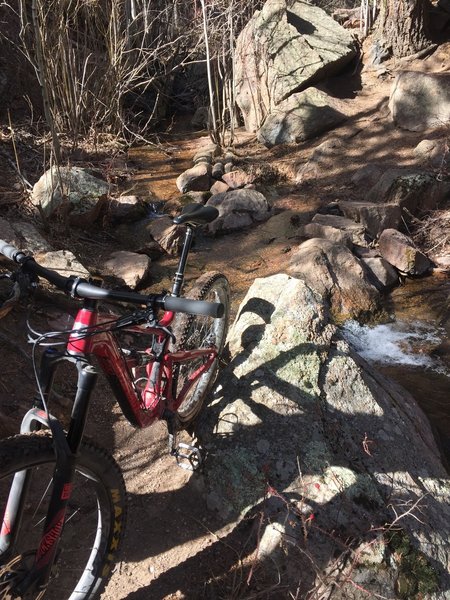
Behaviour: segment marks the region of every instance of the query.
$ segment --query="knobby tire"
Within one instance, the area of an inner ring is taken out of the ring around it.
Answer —
[[[78,455],[72,496],[69,501],[64,527],[58,548],[58,553],[47,588],[43,594],[39,590],[27,591],[23,599],[29,600],[39,599],[52,600],[81,600],[98,598],[109,577],[125,524],[126,494],[122,475],[113,458],[103,450],[88,442],[83,442]],[[0,520],[4,519],[5,509],[13,474],[31,468],[30,484],[24,506],[22,519],[14,546],[0,554],[0,600],[18,597],[8,591],[13,571],[21,564],[22,572],[32,560],[41,536],[45,518],[55,460],[52,438],[47,430],[0,440]]]
[[[216,378],[220,357],[224,347],[227,334],[230,308],[230,291],[228,281],[224,275],[216,272],[208,272],[198,278],[186,297],[198,300],[205,300],[211,302],[221,302],[224,306],[224,315],[218,319],[196,315],[184,315],[178,314],[174,327],[176,342],[174,350],[187,350],[196,348],[207,347],[213,343],[218,351],[218,356],[210,367],[193,386],[187,396],[178,409],[177,415],[180,422],[185,428],[196,418]],[[178,395],[190,373],[194,372],[201,364],[201,358],[176,367],[174,378],[173,391],[174,398]]]

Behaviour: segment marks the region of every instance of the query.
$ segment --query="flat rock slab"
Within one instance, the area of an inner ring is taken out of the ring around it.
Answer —
[[[64,277],[74,276],[84,278],[89,277],[89,272],[79,261],[72,252],[65,250],[59,250],[45,253],[40,255],[39,262],[42,266],[56,271]]]
[[[337,215],[325,214],[317,214],[312,218],[312,223],[320,226],[329,227],[340,230],[344,233],[350,235],[352,240],[356,244],[365,245],[366,241],[365,228],[363,224],[358,223],[351,219]]]

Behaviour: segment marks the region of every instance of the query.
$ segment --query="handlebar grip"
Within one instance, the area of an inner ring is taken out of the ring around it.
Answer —
[[[221,318],[224,314],[224,305],[221,303],[215,303],[171,296],[166,296],[164,299],[164,308],[168,311],[180,312],[216,318]]]
[[[5,241],[0,239],[0,253],[2,254],[11,260],[18,263],[22,262],[21,257],[25,258],[27,256],[23,252],[19,250],[14,246],[10,244]]]

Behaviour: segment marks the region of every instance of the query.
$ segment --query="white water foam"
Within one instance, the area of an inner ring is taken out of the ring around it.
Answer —
[[[370,362],[375,362],[381,364],[398,364],[428,368],[443,373],[448,372],[444,365],[427,354],[431,347],[439,345],[445,338],[445,331],[423,322],[409,323],[399,321],[372,327],[361,325],[355,321],[351,320],[345,323],[342,329],[345,338],[360,355]]]

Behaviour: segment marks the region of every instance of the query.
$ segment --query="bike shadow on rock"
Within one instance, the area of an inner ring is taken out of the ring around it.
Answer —
[[[220,375],[218,390],[198,421],[197,428],[206,456],[204,471],[205,488],[196,474],[183,489],[165,494],[134,496],[131,502],[146,506],[187,506],[185,523],[177,518],[153,528],[153,535],[125,552],[125,560],[137,561],[169,551],[176,544],[185,559],[157,576],[126,596],[127,600],[172,597],[194,598],[239,597],[237,593],[259,593],[258,597],[287,598],[290,591],[305,597],[321,577],[323,589],[334,586],[340,571],[345,571],[344,583],[359,565],[355,551],[365,541],[371,548],[379,541],[382,549],[378,564],[395,551],[379,538],[395,519],[430,549],[425,558],[440,578],[439,585],[444,597],[450,588],[449,577],[438,563],[446,553],[445,541],[440,549],[433,530],[440,532],[441,540],[445,540],[450,521],[450,508],[442,495],[446,474],[437,457],[425,418],[406,392],[381,376],[358,357],[349,356],[336,336],[327,348],[303,342],[242,373],[238,368],[246,359],[239,353]],[[287,380],[286,368],[294,360],[315,360],[319,355],[320,363],[316,391]],[[248,310],[257,311],[264,324],[248,326],[243,335],[246,356],[260,343],[271,314],[270,302],[250,304]],[[192,557],[184,546],[208,526],[210,533],[209,544]],[[393,596],[395,573],[384,568],[384,592]],[[347,374],[346,392],[339,389],[338,370],[348,370],[349,359],[357,368]],[[199,529],[189,526],[189,519],[196,519],[188,508],[194,504],[196,514],[207,514]],[[368,592],[380,593],[380,580],[369,579],[362,585]],[[351,410],[349,396],[367,394],[355,409]],[[368,389],[377,399],[370,402]]]

